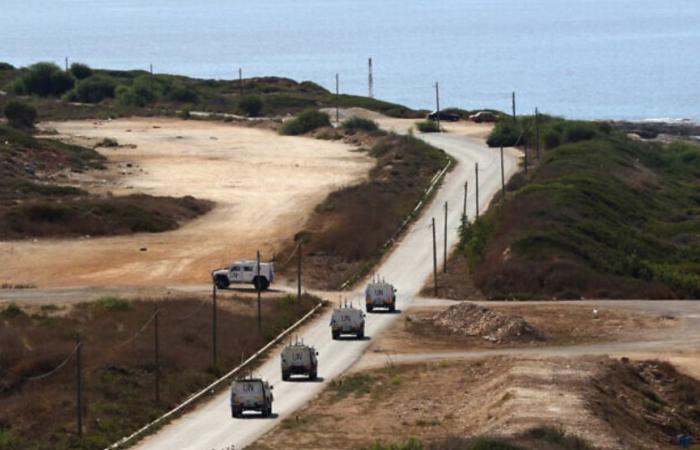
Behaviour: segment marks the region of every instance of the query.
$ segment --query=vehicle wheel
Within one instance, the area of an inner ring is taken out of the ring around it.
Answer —
[[[366,308],[367,312],[372,312],[373,310],[373,306],[371,305],[367,305]]]
[[[309,377],[310,380],[315,381],[317,378],[317,369],[315,369],[310,372]]]
[[[290,376],[289,372],[285,371],[282,371],[282,377],[283,381],[288,381],[290,377]]]
[[[340,333],[336,332],[332,332],[332,336],[333,340],[337,340],[340,336]]]
[[[357,338],[359,339],[363,339],[364,337],[364,328],[360,330],[357,334]]]
[[[237,418],[239,418],[241,416],[242,412],[242,410],[238,409],[232,409],[232,417]]]
[[[392,312],[394,312],[396,308],[395,307],[395,303],[392,303],[389,307],[389,311]]]
[[[263,417],[270,417],[272,414],[272,409],[271,405],[267,407],[263,410]]]
[[[263,291],[267,290],[269,286],[269,282],[266,278],[261,276],[262,277],[255,277],[253,281],[253,284],[256,290],[258,289],[262,291]]]
[[[218,289],[223,289],[228,288],[230,284],[229,280],[225,277],[221,276],[217,276],[214,281],[215,284]]]

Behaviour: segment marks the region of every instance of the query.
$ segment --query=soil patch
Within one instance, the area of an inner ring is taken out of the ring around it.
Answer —
[[[452,334],[468,337],[479,337],[488,341],[497,343],[534,342],[547,340],[545,334],[534,327],[522,318],[498,312],[482,306],[467,302],[462,302],[449,307],[445,310],[437,313],[430,318],[430,323],[437,328],[442,329]]]

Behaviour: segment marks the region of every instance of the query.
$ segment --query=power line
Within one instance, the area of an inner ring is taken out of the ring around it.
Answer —
[[[77,351],[80,345],[81,344],[76,344],[72,350],[64,360],[60,363],[53,369],[43,374],[32,376],[27,377],[27,376],[18,375],[6,369],[0,367],[0,371],[16,378],[26,381],[35,381],[43,379],[49,377],[63,368]]]

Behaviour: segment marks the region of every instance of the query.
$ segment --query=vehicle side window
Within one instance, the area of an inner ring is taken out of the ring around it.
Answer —
[[[247,272],[251,272],[253,270],[252,266],[246,266],[242,269]]]
[[[241,267],[239,266],[234,266],[232,269],[232,271],[237,272],[241,270]]]

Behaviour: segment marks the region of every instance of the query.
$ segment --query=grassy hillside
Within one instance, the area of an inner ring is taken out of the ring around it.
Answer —
[[[239,114],[249,116],[276,116],[297,113],[307,108],[321,108],[339,105],[343,107],[364,107],[395,117],[421,117],[423,113],[395,104],[365,97],[349,95],[336,96],[324,88],[310,81],[298,82],[286,78],[266,77],[238,80],[206,80],[174,75],[158,74],[153,75],[143,70],[101,70],[84,67],[79,71],[72,70],[67,73],[52,64],[39,63],[27,68],[15,68],[3,66],[0,62],[0,89],[7,92],[8,96],[0,96],[0,107],[16,95],[29,96],[39,111],[40,119],[101,118],[129,115],[171,115],[184,110],[192,110]]]
[[[506,200],[493,208],[475,224],[463,229],[461,249],[466,255],[476,285],[490,298],[577,298],[581,297],[646,298],[699,297],[700,292],[700,148],[692,144],[680,142],[668,145],[635,141],[603,124],[544,118],[542,141],[546,149],[539,165],[526,176],[519,174],[512,182]],[[493,133],[489,141],[496,146],[516,133],[534,146],[535,138],[526,118],[518,124],[500,123]]]
[[[71,145],[48,139],[37,139],[28,132],[14,129],[0,124],[0,239],[15,239],[29,237],[61,237],[90,235],[94,236],[122,234],[137,232],[157,232],[175,229],[183,222],[205,213],[213,207],[210,202],[188,197],[178,198],[135,195],[120,197],[96,196],[68,184],[67,173],[102,169],[106,158],[92,149]]]

